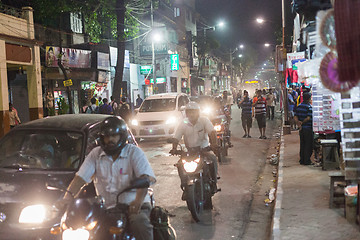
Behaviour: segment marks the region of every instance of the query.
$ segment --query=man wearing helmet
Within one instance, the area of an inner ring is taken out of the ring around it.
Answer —
[[[210,146],[213,152],[217,154],[218,148],[216,137],[216,132],[213,125],[209,119],[200,115],[200,109],[199,105],[195,102],[189,102],[185,108],[186,118],[179,125],[176,131],[174,136],[173,147],[170,152],[171,154],[175,153],[179,141],[184,137],[184,141],[187,149],[195,148],[199,148],[203,149],[208,147],[210,138]],[[215,155],[209,152],[205,152],[203,156],[212,161],[214,165],[213,170],[214,168],[213,178],[216,183],[217,176],[217,159]]]
[[[74,178],[68,187],[68,191],[76,195],[84,185],[93,181],[97,194],[105,198],[105,204],[107,208],[115,207],[116,202],[116,195],[125,188],[129,186],[132,180],[141,177],[149,178],[150,182],[154,183],[156,180],[152,169],[143,151],[138,147],[132,144],[127,144],[128,134],[126,123],[118,117],[113,116],[105,119],[101,124],[100,135],[100,140],[101,146],[94,148],[88,155]],[[147,189],[138,189],[135,191],[131,191],[120,195],[119,201],[129,205],[129,210],[130,228],[136,239],[153,240],[153,229],[149,219],[151,207],[150,202],[150,197]],[[64,197],[65,200],[70,197],[66,193]]]

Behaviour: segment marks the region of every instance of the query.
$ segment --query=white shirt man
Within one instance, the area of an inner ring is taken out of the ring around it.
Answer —
[[[214,131],[214,129],[213,125],[209,119],[205,117],[200,116],[194,126],[191,122],[190,122],[188,118],[185,118],[183,122],[181,122],[176,131],[174,137],[175,138],[179,141],[181,140],[182,136],[184,136],[184,140],[186,147],[191,147],[189,148],[198,147],[204,148],[209,146],[209,141],[208,134],[209,134]]]
[[[90,183],[94,177],[94,184],[98,195],[104,196],[105,204],[107,208],[115,206],[117,193],[118,193],[130,185],[130,181],[143,175],[147,175],[155,179],[155,176],[151,167],[143,151],[135,145],[127,144],[122,150],[119,156],[115,161],[109,156],[99,147],[93,149],[86,158],[79,170],[76,174],[88,183]],[[134,190],[120,195],[119,200],[121,203],[130,204],[135,198],[136,194],[136,190]],[[144,204],[150,202],[150,198],[148,193],[144,200]]]

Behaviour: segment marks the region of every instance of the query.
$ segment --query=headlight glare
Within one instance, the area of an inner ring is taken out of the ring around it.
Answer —
[[[135,119],[134,118],[131,122],[132,125],[134,126],[138,126],[138,121]]]
[[[80,240],[88,240],[90,236],[89,231],[84,229],[78,229],[74,230],[70,229],[68,229],[64,231],[62,237],[63,240],[75,240],[73,239]]]
[[[188,162],[184,160],[182,160],[184,167],[185,171],[189,173],[191,173],[195,172],[198,166],[199,161],[200,163],[200,158],[198,158],[193,161]]]
[[[203,114],[208,115],[212,112],[212,108],[210,107],[205,107],[202,111]]]
[[[19,223],[41,223],[48,219],[50,219],[53,217],[54,211],[53,211],[51,206],[49,206],[38,204],[40,205],[33,205],[25,207],[21,212],[19,219]]]
[[[215,125],[214,128],[215,131],[220,132],[222,128],[222,126],[220,125]]]
[[[175,117],[171,117],[167,119],[166,124],[172,124],[176,123],[176,118]]]

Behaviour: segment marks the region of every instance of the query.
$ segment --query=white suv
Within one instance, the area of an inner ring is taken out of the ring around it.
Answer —
[[[135,117],[131,120],[130,125],[132,131],[134,135],[137,139],[144,138],[173,137],[175,130],[177,126],[184,117],[184,108],[181,107],[185,106],[189,101],[189,97],[185,94],[173,93],[168,93],[164,94],[158,94],[147,97],[141,105]]]

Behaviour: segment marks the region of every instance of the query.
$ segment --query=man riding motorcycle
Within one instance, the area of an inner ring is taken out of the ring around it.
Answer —
[[[148,178],[152,184],[155,182],[155,176],[151,167],[143,151],[138,147],[132,144],[127,144],[128,134],[126,123],[118,117],[112,116],[104,120],[101,125],[100,134],[100,140],[101,146],[94,148],[88,155],[74,178],[68,188],[68,192],[72,193],[74,196],[78,194],[81,188],[86,184],[94,180],[94,184],[97,194],[105,198],[105,206],[108,208],[114,207],[116,203],[116,198],[117,194],[128,186],[133,179],[141,177]],[[119,203],[124,203],[129,205],[129,212],[130,230],[137,240],[153,240],[153,227],[150,222],[149,218],[151,209],[150,200],[148,189],[138,189],[135,191],[126,192],[119,197]],[[63,204],[70,199],[70,195],[66,193],[63,200]]]
[[[210,138],[210,148],[216,155],[219,148],[217,144],[216,137],[216,132],[213,125],[209,119],[200,115],[200,109],[199,105],[195,102],[189,102],[185,108],[186,117],[183,122],[181,122],[176,131],[174,137],[173,142],[173,146],[169,154],[176,154],[177,150],[176,149],[180,140],[184,135],[184,140],[186,148],[190,151],[197,148],[204,149],[208,148]],[[212,162],[212,177],[216,184],[217,178],[217,159],[215,155],[208,151],[204,151],[203,154],[204,157]]]

